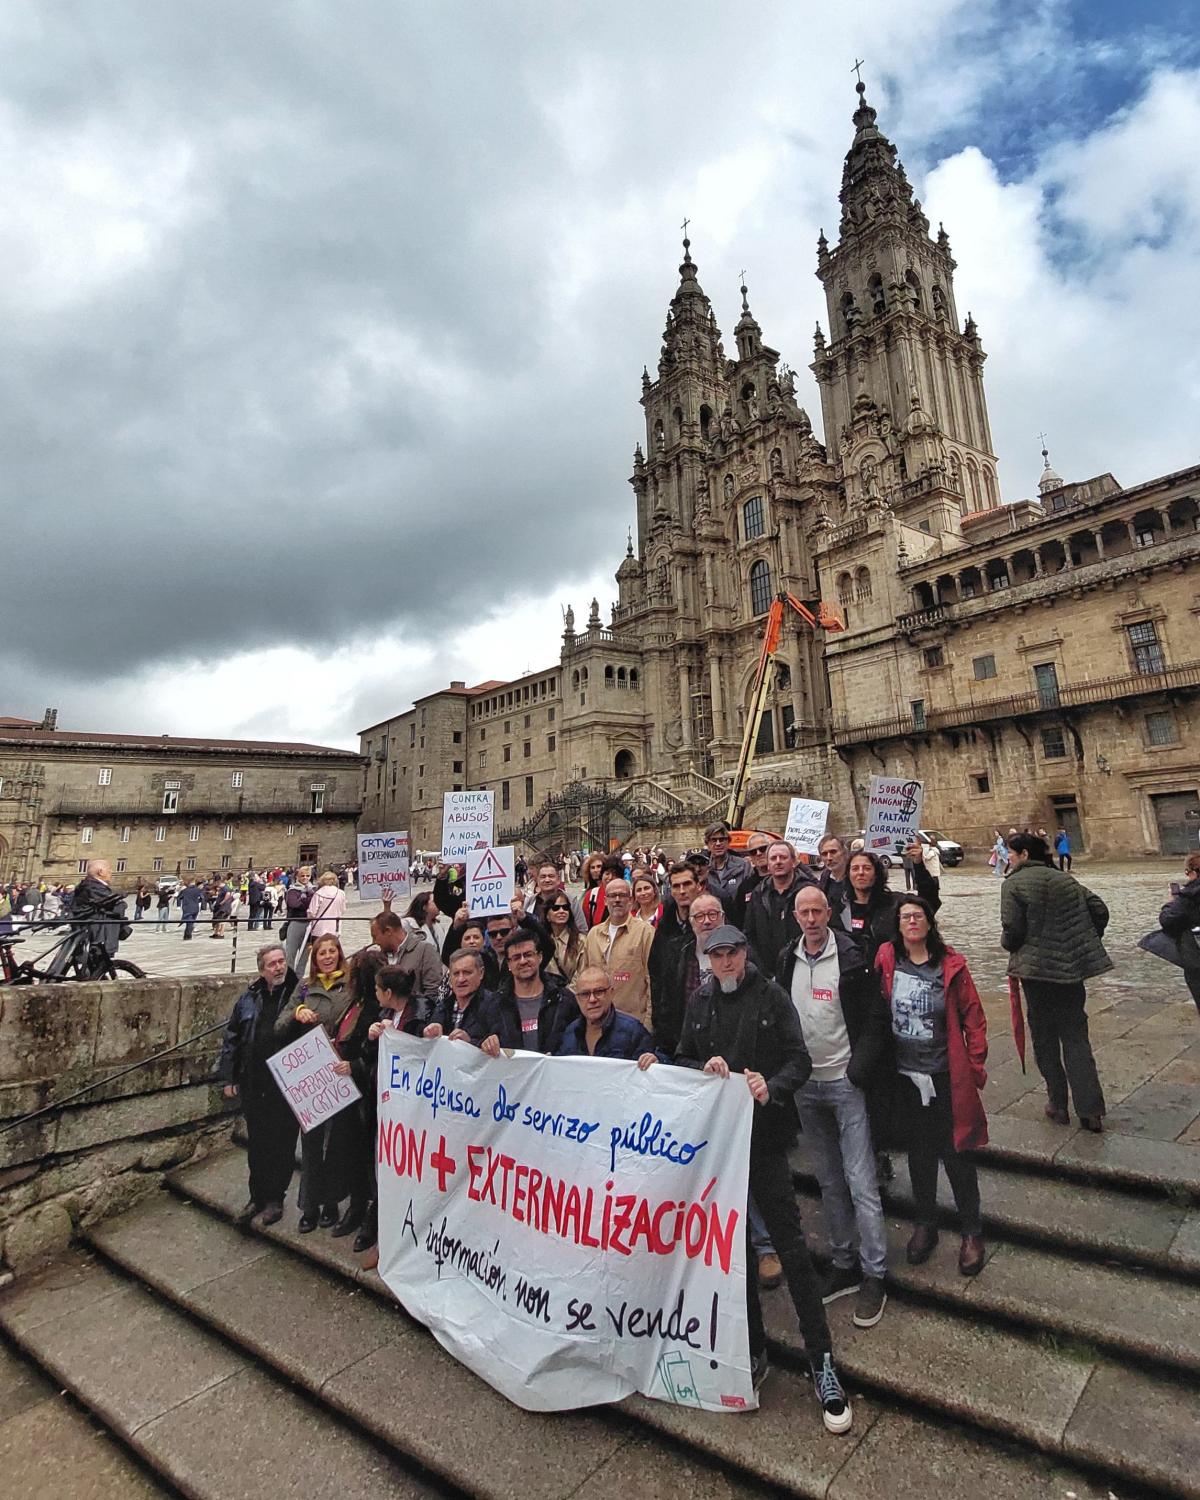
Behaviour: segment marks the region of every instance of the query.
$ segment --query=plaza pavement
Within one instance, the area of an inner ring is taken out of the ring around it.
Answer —
[[[1189,1177],[1200,1182],[1200,1020],[1178,970],[1136,949],[1137,939],[1157,925],[1157,912],[1168,896],[1168,883],[1180,877],[1178,860],[1141,860],[1122,864],[1077,862],[1075,874],[1107,902],[1112,918],[1104,941],[1115,966],[1112,972],[1088,983],[1091,1035],[1108,1103],[1107,1131],[1112,1135],[1191,1147],[1195,1157]],[[1011,1035],[1005,955],[999,944],[1000,882],[978,857],[943,875],[940,925],[948,941],[966,955],[986,1008],[989,1024],[989,1082],[984,1094],[994,1147],[1035,1154],[1100,1151],[1074,1121],[1070,1129],[1046,1123],[1041,1112],[1046,1097],[1028,1045],[1026,1073],[1022,1074]],[[179,927],[160,933],[152,920],[140,923],[120,951],[155,977],[229,973],[233,939],[212,940],[207,924],[198,924],[193,942],[184,944]],[[349,952],[367,942],[369,919],[380,909],[348,891],[345,945]],[[239,929],[236,973],[252,976],[256,949],[274,935],[278,921],[267,934]],[[893,885],[904,879],[899,871],[892,871]]]

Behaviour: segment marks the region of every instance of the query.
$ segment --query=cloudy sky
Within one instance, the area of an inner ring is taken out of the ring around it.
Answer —
[[[819,429],[819,403],[806,367],[823,304],[813,272],[817,229],[835,230],[842,155],[850,144],[854,57],[932,221],[944,220],[959,264],[956,300],[979,320],[1005,499],[1034,492],[1043,427],[1058,471],[1077,479],[1109,469],[1129,484],[1200,460],[1200,55],[1192,0],[863,0],[838,8],[806,1],[337,0],[198,0],[0,2],[0,484],[3,496],[4,713],[34,717],[55,704],[63,727],[281,737],[355,744],[355,731],[451,679],[511,675],[556,659],[563,603],[608,602],[634,508],[627,478],[640,427],[640,369],[655,363],[686,213],[701,280],[730,343],[741,266],[765,335],[801,373],[798,391]]]

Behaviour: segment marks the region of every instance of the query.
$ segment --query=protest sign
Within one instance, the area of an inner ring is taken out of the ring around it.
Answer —
[[[499,912],[507,913],[514,893],[515,873],[515,851],[513,847],[489,848],[473,851],[467,859],[467,890],[468,916],[485,916]]]
[[[923,783],[914,779],[872,776],[864,842],[867,851],[891,857],[901,857],[905,848],[914,841],[921,819],[923,803]]]
[[[634,1063],[594,1057],[555,1058],[519,1051],[495,1060],[464,1042],[425,1042],[388,1029],[381,1038],[377,1151],[381,1275],[397,1298],[452,1354],[512,1401],[529,1410],[562,1410],[618,1400],[635,1391],[676,1404],[724,1412],[757,1407],[750,1371],[746,1317],[745,1215],[752,1100],[742,1075],[724,1080],[662,1063],[640,1073]]]
[[[794,797],[790,800],[785,839],[798,852],[816,854],[827,825],[829,802]]]
[[[333,1067],[339,1060],[322,1025],[315,1025],[301,1037],[267,1059],[267,1064],[281,1091],[296,1117],[303,1132],[307,1133],[362,1097],[360,1091],[350,1078],[334,1074]]]
[[[410,892],[410,865],[409,834],[405,832],[360,834],[357,839],[357,883],[359,890],[373,896],[379,895],[382,889],[387,888],[396,900],[408,899]]]
[[[460,791],[445,793],[443,801],[443,825],[441,859],[448,863],[463,863],[473,850],[491,846],[493,839],[494,817],[494,791]]]

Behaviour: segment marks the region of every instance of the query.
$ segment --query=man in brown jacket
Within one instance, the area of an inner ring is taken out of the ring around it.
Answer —
[[[584,964],[605,968],[612,981],[612,1002],[618,1009],[635,1017],[649,1030],[651,1023],[649,957],[655,931],[651,925],[632,913],[632,890],[629,881],[614,877],[605,885],[606,917],[588,932],[584,945]]]

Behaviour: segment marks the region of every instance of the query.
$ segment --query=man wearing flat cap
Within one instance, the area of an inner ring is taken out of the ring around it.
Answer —
[[[805,1243],[786,1154],[795,1127],[794,1094],[810,1076],[811,1067],[794,1006],[784,991],[748,961],[747,939],[739,929],[726,923],[713,931],[704,944],[712,969],[687,1009],[675,1063],[727,1080],[740,1073],[755,1102],[749,1159],[749,1187],[780,1258],[811,1366],[815,1391],[827,1430],[842,1434],[851,1427],[852,1411],[833,1364],[831,1341],[818,1278]],[[746,1275],[749,1346],[756,1388],[767,1375],[766,1342],[756,1276]],[[747,1266],[755,1263],[747,1238]]]

